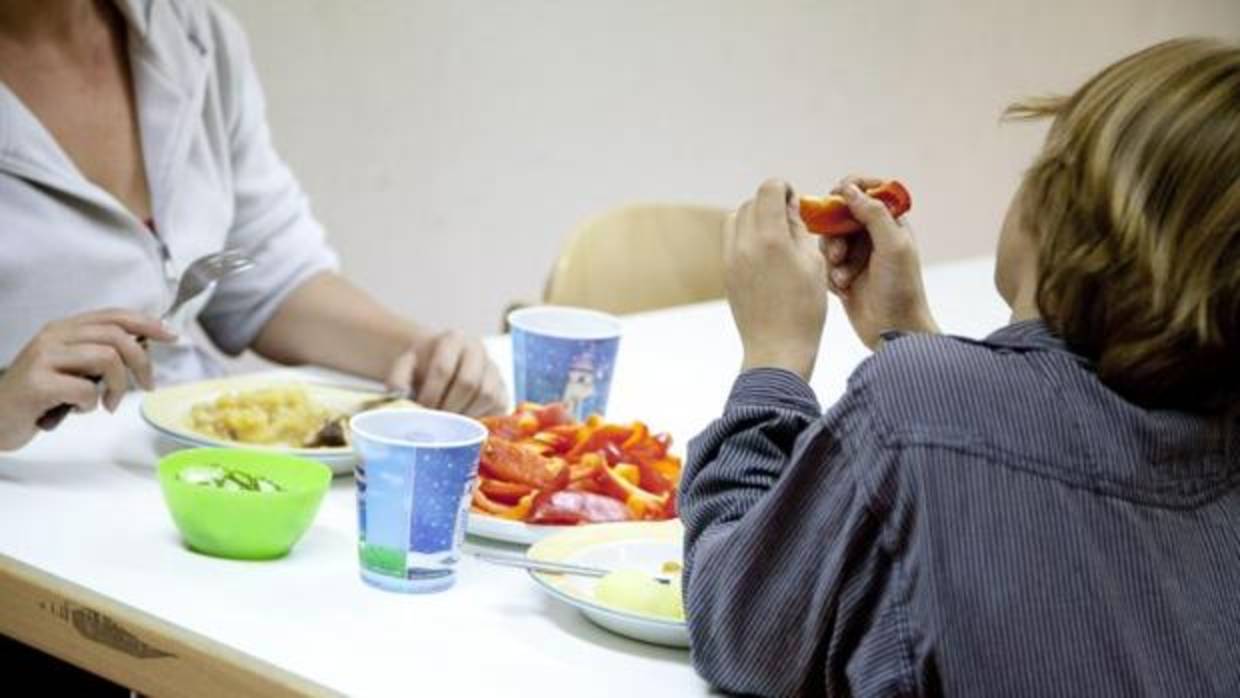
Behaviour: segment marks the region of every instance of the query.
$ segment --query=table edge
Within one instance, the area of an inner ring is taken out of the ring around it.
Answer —
[[[337,696],[344,695],[288,671],[27,564],[0,553],[0,633],[143,694],[165,696]]]

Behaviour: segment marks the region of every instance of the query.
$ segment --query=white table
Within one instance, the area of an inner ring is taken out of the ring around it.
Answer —
[[[660,696],[704,694],[707,688],[692,671],[687,652],[649,646],[611,635],[540,592],[523,573],[464,559],[454,589],[421,597],[384,593],[361,584],[357,574],[353,488],[348,478],[336,480],[312,528],[287,559],[262,563],[229,562],[186,552],[162,503],[152,467],[165,447],[139,421],[136,396],[130,396],[116,415],[78,415],[16,454],[0,455],[0,629],[138,690],[161,695],[260,695],[337,692],[351,695]],[[740,361],[740,347],[726,304],[713,303],[627,317],[608,416],[621,420],[639,418],[674,435],[678,450],[719,411]],[[980,337],[1006,322],[1007,312],[992,288],[989,258],[930,267],[925,277],[933,306],[944,331]],[[813,386],[826,405],[840,396],[848,374],[868,353],[853,335],[839,306],[833,302]],[[139,657],[113,650],[122,631],[173,657]],[[506,339],[489,339],[489,348],[502,367],[511,366]],[[73,626],[77,619],[93,642]]]

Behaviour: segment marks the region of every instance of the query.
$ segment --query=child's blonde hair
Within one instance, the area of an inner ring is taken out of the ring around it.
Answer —
[[[1240,397],[1240,46],[1212,39],[1178,39],[1153,46],[1111,65],[1068,97],[1031,100],[1010,107],[1007,114],[1017,118],[1055,117],[1043,151],[1024,178],[1021,196],[1022,223],[1036,238],[1039,251],[1038,305],[1046,323],[1073,348],[1094,361],[1100,379],[1118,392],[1143,405],[1206,412],[1234,409]]]

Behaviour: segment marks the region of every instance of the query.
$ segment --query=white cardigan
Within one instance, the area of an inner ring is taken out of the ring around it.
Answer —
[[[158,316],[169,307],[174,290],[170,282],[194,259],[227,246],[247,249],[259,261],[256,269],[220,283],[214,292],[187,307],[170,323],[182,330],[196,317],[210,338],[225,352],[236,353],[247,348],[286,295],[309,276],[337,264],[296,180],[274,150],[265,118],[263,96],[241,28],[229,14],[204,0],[121,0],[117,3],[128,22],[130,55],[143,151],[158,238],[109,193],[85,179],[47,130],[6,86],[0,83],[0,367],[4,367],[46,322],[104,307],[122,307]],[[195,378],[214,372],[207,356],[187,338],[173,346],[154,346],[157,380],[164,383]]]

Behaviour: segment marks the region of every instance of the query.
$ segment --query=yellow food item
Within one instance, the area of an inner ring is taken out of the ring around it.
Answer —
[[[674,575],[668,584],[661,583],[649,574],[638,570],[622,569],[611,573],[601,579],[595,588],[595,598],[605,605],[632,612],[675,620],[685,620],[680,579],[679,575]]]
[[[327,409],[311,400],[304,388],[295,385],[267,387],[248,391],[227,393],[210,402],[193,405],[190,414],[190,427],[196,431],[216,438],[252,444],[300,447],[309,442],[333,415]]]

